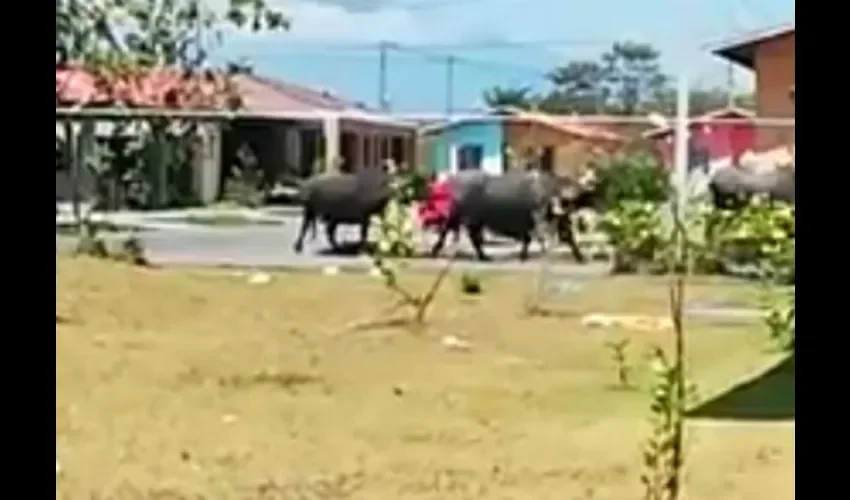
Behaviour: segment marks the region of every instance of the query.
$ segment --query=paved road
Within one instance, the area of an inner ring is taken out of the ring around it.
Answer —
[[[291,248],[297,234],[299,219],[291,216],[283,216],[281,225],[258,225],[231,227],[191,225],[176,223],[152,223],[149,230],[139,233],[151,262],[164,265],[197,265],[254,267],[307,268],[337,266],[344,270],[369,268],[370,263],[366,256],[327,255],[327,244],[321,229],[314,241],[306,241],[303,254],[295,254]],[[486,263],[476,262],[471,258],[472,252],[465,240],[460,246],[461,254],[458,265],[464,268],[513,271],[520,270],[535,270],[539,268],[539,259],[533,258],[524,264],[517,259],[518,245],[506,243],[489,244],[487,250],[495,261]],[[580,275],[601,275],[607,273],[607,266],[603,264],[577,265],[559,256],[553,267],[559,274]],[[340,227],[339,241],[357,241],[357,227]],[[415,267],[430,268],[441,266],[441,261],[423,258],[412,260]],[[57,249],[74,244],[69,238],[57,236]]]

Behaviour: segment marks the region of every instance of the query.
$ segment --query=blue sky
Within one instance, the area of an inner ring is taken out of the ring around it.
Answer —
[[[445,56],[456,55],[452,99],[455,109],[469,109],[480,105],[482,90],[495,85],[525,85],[541,89],[545,84],[543,73],[559,63],[578,58],[594,58],[617,40],[649,41],[662,51],[664,67],[671,73],[684,66],[694,84],[708,86],[726,82],[726,65],[708,54],[703,46],[741,33],[794,21],[795,0],[596,0],[577,2],[558,0],[268,0],[292,16],[292,29],[289,33],[228,34],[217,55],[224,58],[247,58],[258,72],[304,84],[328,89],[346,97],[375,106],[378,96],[378,52],[374,45],[383,40],[394,41],[404,46],[420,47],[417,51],[389,51],[387,85],[393,112],[443,112],[447,101]],[[736,73],[736,84],[744,88],[752,84],[750,76],[740,71]],[[563,41],[557,44],[522,44],[536,41]]]

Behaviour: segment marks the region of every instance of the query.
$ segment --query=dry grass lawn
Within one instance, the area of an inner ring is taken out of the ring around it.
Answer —
[[[640,499],[641,443],[648,434],[645,353],[652,343],[668,344],[670,332],[588,330],[576,316],[524,317],[522,301],[532,286],[532,275],[501,275],[484,278],[484,295],[462,299],[456,276],[448,281],[435,306],[429,331],[416,335],[401,328],[341,333],[345,325],[371,316],[388,302],[388,294],[374,277],[274,273],[271,284],[251,285],[245,276],[226,270],[138,269],[107,262],[57,257],[57,367],[56,432],[63,472],[57,482],[57,498],[354,499],[379,500],[488,498],[541,500]],[[794,423],[697,421],[689,423],[687,494],[689,500],[781,500],[794,498]],[[775,360],[761,326],[695,320],[688,323],[692,376],[704,397],[723,390]],[[664,279],[607,278],[589,282],[578,296],[559,299],[559,308],[575,312],[666,313],[666,293]],[[613,390],[616,375],[605,341],[630,337],[629,352],[641,390]],[[692,285],[692,296],[753,301],[758,292],[750,286],[705,279]],[[450,351],[439,339],[448,333],[469,340],[469,351]],[[424,286],[428,277],[410,277]]]

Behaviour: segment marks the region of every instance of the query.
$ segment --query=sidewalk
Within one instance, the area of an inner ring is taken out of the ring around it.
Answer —
[[[243,219],[247,222],[268,223],[283,223],[287,217],[300,213],[297,207],[274,207],[270,210],[266,208],[260,209],[252,209],[241,207],[216,206],[181,209],[173,209],[149,211],[133,211],[125,210],[110,212],[92,212],[90,219],[95,222],[108,222],[116,225],[146,228],[192,229],[201,226],[208,228],[216,226],[213,224],[200,224],[186,221],[191,218],[226,218]],[[55,216],[57,225],[71,225],[75,223],[71,203],[61,203],[57,205],[59,213]],[[81,210],[85,214],[85,207]]]

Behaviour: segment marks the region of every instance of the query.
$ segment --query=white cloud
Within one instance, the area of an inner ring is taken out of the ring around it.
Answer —
[[[410,44],[435,43],[454,43],[477,39],[500,39],[502,30],[495,30],[492,24],[482,21],[479,9],[462,3],[447,9],[440,8],[426,9],[407,9],[403,6],[408,2],[385,0],[361,0],[357,3],[341,2],[337,0],[271,0],[270,5],[282,11],[292,19],[292,27],[287,33],[249,33],[245,31],[227,30],[229,43],[258,45],[273,40],[278,43],[292,42],[341,43],[372,43],[384,40]]]
[[[369,42],[381,40],[394,40],[408,42],[419,42],[429,38],[427,19],[396,7],[385,7],[377,10],[356,12],[347,10],[340,6],[327,3],[298,2],[291,4],[288,11],[293,19],[290,35],[292,39],[338,42]]]

